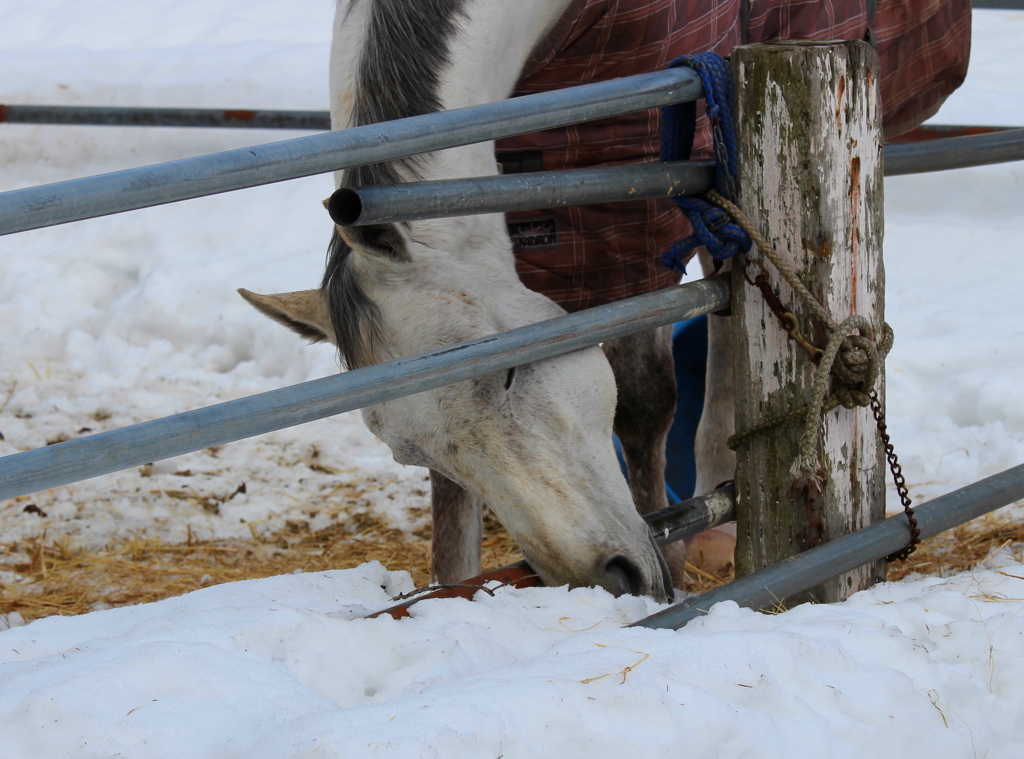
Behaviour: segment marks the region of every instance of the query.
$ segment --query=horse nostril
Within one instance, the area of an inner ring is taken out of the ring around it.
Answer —
[[[606,563],[604,570],[609,582],[615,589],[609,588],[616,596],[627,594],[635,596],[643,594],[644,579],[639,567],[630,559],[621,555],[616,555]]]

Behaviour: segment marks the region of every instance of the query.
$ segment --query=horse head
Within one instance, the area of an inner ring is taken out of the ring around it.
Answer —
[[[547,585],[602,586],[614,594],[649,594],[660,600],[671,599],[672,591],[663,559],[633,503],[611,442],[617,392],[611,368],[600,347],[594,347],[365,408],[362,416],[370,429],[389,446],[398,463],[427,467],[447,477],[490,506]],[[423,242],[396,224],[336,229],[321,289],[266,296],[239,290],[255,308],[312,341],[335,343],[348,369],[427,351],[436,350],[561,315],[563,310],[547,298],[525,288],[516,276],[510,255],[474,256],[474,264]],[[478,238],[484,246],[504,235],[487,233]]]

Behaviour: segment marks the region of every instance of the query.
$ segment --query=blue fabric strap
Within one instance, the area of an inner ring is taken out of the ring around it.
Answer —
[[[668,67],[686,66],[694,69],[701,77],[705,95],[706,112],[713,129],[716,166],[716,191],[729,200],[735,201],[738,175],[737,150],[731,110],[733,87],[731,69],[727,61],[716,53],[708,52],[690,56],[678,56]],[[699,198],[676,197],[672,198],[691,222],[693,234],[671,246],[661,259],[664,265],[685,273],[685,262],[696,247],[704,246],[715,259],[726,259],[748,251],[751,246],[750,238],[723,210]],[[692,130],[687,137],[683,110],[674,105],[663,108],[662,161],[687,160],[692,142]]]

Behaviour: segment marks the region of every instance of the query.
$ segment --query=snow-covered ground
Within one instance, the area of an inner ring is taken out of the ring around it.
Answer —
[[[11,759],[53,757],[293,758],[344,757],[533,758],[540,757],[685,757],[771,759],[895,757],[956,759],[1020,757],[1024,733],[1024,566],[1005,551],[972,575],[889,584],[858,594],[840,606],[805,605],[777,616],[761,615],[726,602],[680,632],[620,628],[656,608],[648,599],[613,598],[601,589],[501,589],[476,601],[428,601],[417,606],[413,620],[358,619],[365,611],[386,604],[389,595],[411,588],[406,573],[389,573],[375,562],[356,569],[221,585],[164,601],[70,617],[52,617],[0,634],[0,755]]]
[[[1005,553],[971,576],[884,585],[837,607],[802,607],[772,618],[724,606],[680,633],[617,629],[655,609],[642,599],[614,599],[597,590],[503,590],[479,602],[423,603],[412,621],[352,619],[408,588],[408,577],[376,567],[219,586],[160,603],[38,622],[0,634],[0,756],[500,756],[589,755],[1010,757],[1024,744],[1024,565]],[[334,373],[331,349],[305,345],[243,304],[234,288],[270,292],[315,286],[331,226],[319,203],[333,185],[323,176],[0,238],[0,455]],[[898,338],[888,363],[888,416],[915,500],[921,501],[1024,461],[1024,269],[1024,163],[886,180],[887,315]],[[149,0],[40,0],[0,3],[0,102],[324,109],[332,0]],[[319,528],[353,510],[373,509],[400,525],[414,525],[425,504],[423,470],[400,467],[353,414],[0,504],[0,539],[64,533],[91,547],[134,532],[167,538],[244,536],[298,519]],[[286,138],[281,132],[0,126],[0,191]],[[978,11],[969,79],[933,120],[947,123],[1024,124],[1024,12]],[[192,491],[225,499],[216,515],[166,492]]]
[[[337,372],[335,356],[329,347],[308,346],[246,305],[235,291],[239,286],[266,293],[317,286],[332,225],[319,202],[333,190],[332,177],[325,175],[0,239],[0,404],[17,383],[0,420],[0,455],[37,447],[50,441],[115,428]],[[283,3],[228,0],[131,3],[120,0],[52,2],[0,4],[4,66],[0,66],[0,102],[324,109],[327,104],[326,70],[333,6],[331,0]],[[415,524],[406,507],[425,507],[424,471],[399,466],[354,413],[202,453],[0,504],[0,536],[9,541],[41,532],[72,534],[80,545],[95,547],[131,533],[183,540],[189,527],[195,537],[242,537],[299,520],[321,529],[347,510],[376,508],[399,526]],[[21,187],[301,136],[306,132],[66,127],[4,125],[0,153],[0,190]],[[224,500],[215,516],[193,501],[166,495],[190,491]],[[47,517],[22,509],[35,503]],[[227,498],[244,483],[246,492]]]

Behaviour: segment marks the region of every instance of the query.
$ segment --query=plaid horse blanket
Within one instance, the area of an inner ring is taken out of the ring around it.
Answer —
[[[546,39],[534,50],[517,84],[516,94],[535,93],[661,69],[677,56],[712,50],[726,56],[735,45],[783,39],[864,39],[873,44],[881,59],[881,89],[886,137],[896,136],[929,118],[966,76],[970,44],[970,0],[575,0]],[[517,269],[524,284],[574,311],[663,288],[678,283],[678,274],[660,265],[659,254],[690,232],[688,222],[670,200],[660,199],[506,214],[506,219],[515,250]],[[500,161],[520,164],[520,170],[558,170],[659,160],[660,112],[651,110],[604,120],[499,140],[495,146]],[[710,157],[711,131],[699,105],[693,158]]]

